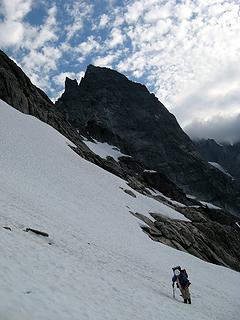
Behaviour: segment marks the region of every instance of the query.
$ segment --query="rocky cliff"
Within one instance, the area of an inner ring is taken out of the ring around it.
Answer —
[[[208,201],[212,202],[238,214],[240,206],[240,197],[239,192],[232,182],[231,178],[223,174],[203,160],[192,142],[179,126],[175,118],[154,95],[150,93],[144,85],[130,81],[123,75],[111,69],[96,67],[89,65],[86,72],[79,85],[76,80],[66,79],[65,90],[62,96],[56,103],[57,109],[62,112],[68,121],[83,134],[88,134],[101,141],[106,141],[117,146],[125,153],[129,154],[148,168],[153,169],[165,175],[187,193],[192,193]]]
[[[196,147],[201,155],[206,161],[213,162],[220,164],[228,173],[232,175],[233,178],[237,180],[240,185],[240,142],[233,144],[218,144],[215,140],[211,139],[203,139],[195,142]]]

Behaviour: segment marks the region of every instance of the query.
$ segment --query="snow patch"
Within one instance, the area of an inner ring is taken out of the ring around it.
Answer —
[[[221,208],[210,203],[203,201],[198,201],[205,206],[206,206],[210,209],[221,210]]]
[[[108,156],[112,157],[115,161],[118,161],[119,157],[131,157],[131,156],[124,154],[120,152],[120,149],[115,146],[109,145],[109,144],[105,142],[103,143],[98,141],[94,139],[93,138],[94,142],[84,139],[84,143],[87,145],[90,150],[104,159],[107,159]]]
[[[192,199],[196,199],[196,196],[187,194],[187,196],[186,194],[187,198]]]
[[[173,200],[170,198],[166,196],[162,193],[157,190],[154,189],[153,192],[151,189],[147,188],[146,189],[152,194],[150,195],[156,196],[158,195],[162,197],[172,204],[178,207],[185,207],[187,206],[183,204],[174,200]]]
[[[232,178],[232,177],[219,163],[213,162],[208,162],[208,163],[222,172]]]

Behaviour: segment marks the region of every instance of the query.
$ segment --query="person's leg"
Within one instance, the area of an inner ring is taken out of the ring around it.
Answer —
[[[188,287],[184,288],[180,288],[181,293],[184,300],[184,304],[185,303],[189,302],[187,303],[191,304],[191,298],[190,294],[189,289]]]
[[[180,288],[181,293],[184,300],[184,303],[187,303],[187,299],[188,299],[187,293],[185,288]]]
[[[189,289],[189,288],[188,286],[185,290],[186,292],[187,301],[188,301],[190,305],[191,303],[191,297]]]

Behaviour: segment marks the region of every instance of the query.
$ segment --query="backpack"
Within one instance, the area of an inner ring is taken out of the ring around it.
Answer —
[[[181,270],[179,277],[178,275],[179,282],[182,288],[184,288],[190,284],[189,280],[188,279],[188,275],[185,269]]]
[[[174,273],[174,275],[173,280],[176,276],[175,275],[175,270],[179,270],[180,271],[180,275],[177,277],[180,285],[183,289],[184,288],[190,285],[190,281],[188,279],[188,275],[185,269],[181,269],[181,267],[179,266],[177,266],[173,268],[172,269]],[[178,283],[177,284],[178,286]]]

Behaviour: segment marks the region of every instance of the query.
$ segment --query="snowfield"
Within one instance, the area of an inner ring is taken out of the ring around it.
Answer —
[[[131,215],[128,211],[138,212],[148,215],[149,212],[159,212],[171,218],[187,220],[184,216],[167,206],[140,194],[128,187],[125,181],[82,159],[69,148],[70,142],[51,127],[32,117],[21,113],[0,100],[0,294],[0,320],[139,320],[154,320],[158,319],[171,320],[181,319],[188,320],[237,320],[240,316],[240,301],[239,296],[240,274],[229,269],[204,262],[195,257],[150,240],[142,231],[139,226],[140,221]],[[192,305],[184,305],[178,293],[174,301],[171,288],[172,267],[178,265],[187,268],[191,280]],[[24,232],[25,228],[32,228],[47,232],[49,237],[43,237],[30,232]],[[120,188],[129,189],[136,194],[136,199],[125,192]],[[10,227],[11,231],[3,228]]]
[[[121,153],[119,149],[115,146],[109,145],[109,144],[105,142],[103,143],[93,139],[94,142],[86,140],[86,138],[82,140],[88,147],[91,151],[100,156],[101,158],[106,159],[107,159],[108,156],[112,157],[115,161],[119,161],[119,157],[131,157],[131,156]]]

